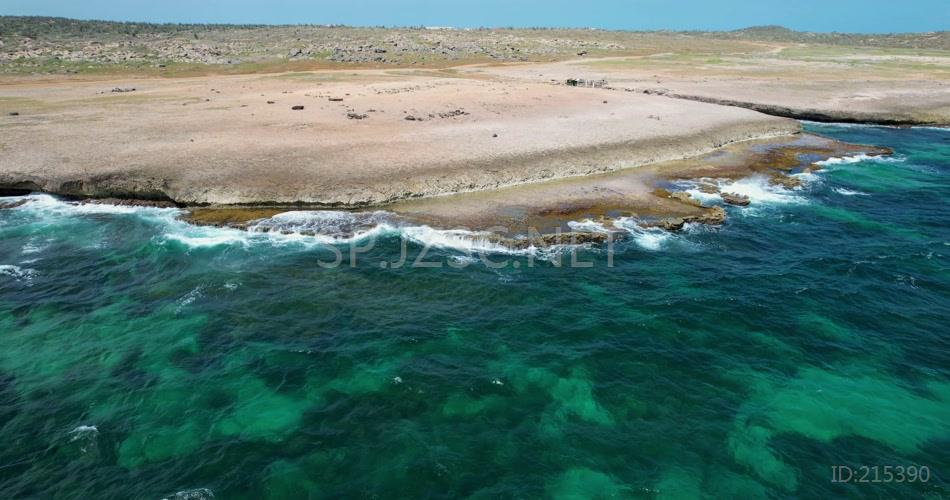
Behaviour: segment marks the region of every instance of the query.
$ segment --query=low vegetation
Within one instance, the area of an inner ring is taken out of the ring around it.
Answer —
[[[117,73],[183,75],[206,73],[241,73],[307,70],[341,66],[382,67],[443,67],[469,62],[536,62],[600,56],[638,56],[669,53],[699,58],[709,64],[722,61],[721,56],[767,52],[778,46],[848,47],[934,51],[950,50],[950,33],[867,35],[801,33],[777,27],[753,28],[729,32],[633,32],[584,29],[503,29],[361,28],[305,25],[295,26],[161,24],[84,21],[56,18],[0,16],[0,73],[25,75]]]

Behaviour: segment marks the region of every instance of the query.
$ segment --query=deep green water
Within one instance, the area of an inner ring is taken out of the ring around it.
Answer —
[[[451,263],[457,267],[383,269],[380,261],[397,261],[403,234],[413,258],[423,240],[460,243],[461,234],[377,226],[378,240],[355,267],[323,268],[334,254],[309,237],[278,237],[184,226],[168,210],[75,206],[40,195],[20,208],[0,211],[0,498],[160,498],[192,490],[195,497],[238,498],[714,498],[950,497],[950,131],[809,125],[811,130],[848,141],[890,146],[897,152],[893,159],[833,162],[798,192],[769,190],[751,180],[733,188],[753,195],[752,207],[729,209],[730,221],[721,229],[693,228],[675,237],[639,230],[614,248],[612,268],[605,248],[582,250],[576,257],[591,268],[555,267],[551,260],[490,254],[510,266],[497,270],[446,246],[429,250],[426,261]],[[833,466],[928,466],[928,482],[832,484]],[[290,222],[341,233],[352,220],[304,213]],[[372,228],[383,214],[356,221]]]

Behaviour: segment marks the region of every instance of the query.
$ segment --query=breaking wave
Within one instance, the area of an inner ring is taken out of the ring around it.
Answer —
[[[839,165],[845,165],[868,161],[886,163],[900,163],[905,161],[905,157],[897,156],[871,155],[864,153],[840,157],[834,157],[824,160],[816,162],[815,164],[823,167]]]
[[[755,176],[734,181],[728,180],[718,180],[714,181],[720,192],[736,194],[748,197],[753,208],[757,206],[773,204],[797,204],[808,203],[807,199],[799,194],[797,189],[788,189],[779,185],[770,184],[767,178],[763,176]],[[721,204],[723,199],[719,193],[708,193],[701,190],[696,182],[688,181],[676,184],[693,198],[706,205]]]
[[[35,270],[27,268],[22,268],[15,265],[0,265],[0,276],[5,276],[11,278],[15,281],[24,283],[31,286],[35,274]]]
[[[869,194],[864,192],[851,190],[846,188],[839,187],[832,189],[837,193],[844,196],[869,196]]]
[[[402,237],[419,245],[467,253],[499,253],[515,255],[540,255],[559,250],[555,248],[510,248],[492,238],[491,233],[458,229],[438,229],[423,225],[409,224],[395,214],[383,211],[361,212],[306,210],[284,212],[270,217],[251,222],[246,230],[196,225],[181,220],[184,210],[173,208],[156,208],[70,202],[46,194],[36,194],[23,197],[7,198],[12,201],[23,199],[28,202],[13,209],[45,221],[53,221],[59,218],[79,217],[93,215],[136,216],[155,224],[160,229],[154,240],[161,244],[179,244],[192,249],[232,246],[245,248],[256,245],[284,246],[293,245],[308,247],[351,244],[378,237]]]

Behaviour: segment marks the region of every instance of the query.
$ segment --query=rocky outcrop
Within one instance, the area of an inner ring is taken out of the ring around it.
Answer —
[[[750,203],[750,198],[744,195],[733,193],[719,193],[724,203],[731,205],[740,206],[748,206]]]
[[[842,109],[841,110],[796,108],[784,106],[687,94],[674,93],[664,90],[646,89],[643,93],[662,95],[667,97],[694,101],[726,106],[738,107],[757,111],[768,115],[815,122],[836,123],[870,124],[892,126],[950,126],[946,120],[915,116],[910,114],[896,115],[892,112],[880,113]]]
[[[673,199],[692,206],[699,207],[703,207],[702,203],[698,200],[692,198],[690,194],[683,191],[677,191],[669,194],[668,198]]]
[[[723,208],[717,206],[708,208],[698,215],[666,218],[642,223],[641,226],[649,228],[660,228],[669,231],[676,231],[680,230],[688,223],[695,223],[711,225],[720,225],[724,223],[726,219],[726,215]]]
[[[777,174],[770,177],[769,182],[770,186],[771,185],[781,186],[787,189],[793,189],[801,187],[802,183],[799,178],[786,175],[782,174]]]
[[[103,198],[99,199],[86,199],[81,201],[80,204],[101,205],[113,205],[118,206],[141,207],[164,208],[176,208],[178,205],[170,201],[135,199],[112,198]]]

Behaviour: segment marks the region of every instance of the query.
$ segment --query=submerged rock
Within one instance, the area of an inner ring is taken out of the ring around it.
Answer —
[[[561,245],[601,244],[607,242],[610,237],[609,233],[577,232],[567,232],[565,233],[558,233],[544,234],[528,238],[508,239],[500,239],[500,243],[510,248],[519,250],[534,247],[540,248]]]
[[[750,203],[750,198],[747,196],[735,193],[721,193],[720,195],[724,203],[732,205],[741,206],[748,206]]]
[[[801,180],[796,177],[793,177],[781,174],[777,174],[770,177],[769,182],[770,185],[774,185],[781,186],[787,189],[792,189],[796,188],[801,187],[802,183]]]
[[[31,201],[27,199],[23,199],[11,202],[6,202],[0,201],[0,209],[12,209],[23,205]]]
[[[196,489],[180,491],[170,496],[163,498],[163,500],[211,500],[215,498],[213,491],[207,488],[199,488]]]

